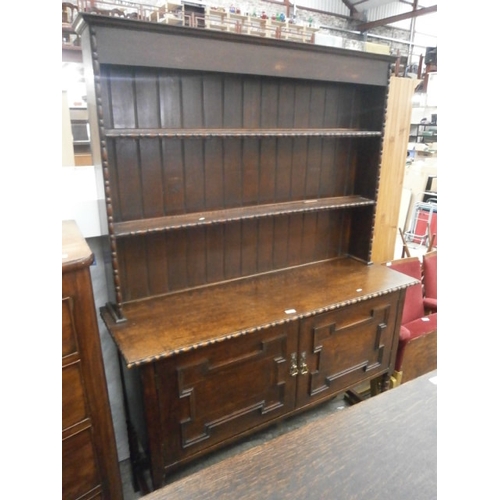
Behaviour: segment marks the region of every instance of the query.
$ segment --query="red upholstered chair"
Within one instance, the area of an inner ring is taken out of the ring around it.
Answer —
[[[437,312],[437,250],[434,250],[423,255],[422,259],[423,287],[424,298],[423,299],[426,312]]]
[[[411,257],[393,261],[385,264],[395,270],[419,280],[418,283],[407,288],[403,311],[395,369],[392,379],[392,385],[395,386],[429,372],[437,368],[437,313],[426,314],[424,306],[422,279],[422,267],[418,257]]]

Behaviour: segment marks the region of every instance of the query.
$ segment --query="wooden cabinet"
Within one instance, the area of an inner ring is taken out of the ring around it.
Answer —
[[[204,453],[373,378],[388,375],[393,371],[402,303],[410,279],[383,266],[370,265],[380,159],[391,57],[242,35],[111,18],[83,14],[78,24],[87,76],[95,165],[102,167],[110,245],[110,300],[100,312],[120,351],[128,405],[133,449],[143,449],[150,465],[155,489],[161,485],[165,473]]]
[[[74,222],[66,220],[63,224],[62,267],[62,496],[64,500],[97,498],[104,499],[122,499],[122,490],[114,433],[113,429],[106,385],[89,268],[93,259],[93,255]]]

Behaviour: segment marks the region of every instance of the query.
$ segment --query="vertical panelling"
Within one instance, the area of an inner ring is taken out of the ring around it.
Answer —
[[[242,118],[243,112],[242,108],[243,104],[243,94],[241,78],[231,75],[224,75],[223,84],[224,89],[223,94],[223,126],[226,128],[241,128],[242,124]]]
[[[333,128],[338,127],[339,119],[339,112],[338,114],[340,95],[340,89],[336,86],[327,86],[325,93],[325,99],[324,122],[324,127],[329,128]]]
[[[159,295],[223,281],[336,257],[348,251],[342,238],[343,211],[322,211],[285,215],[273,218],[252,219],[221,224],[190,228],[185,231],[171,231],[163,233],[152,233],[143,238],[132,237],[118,240],[119,267],[125,292],[124,301],[136,300],[151,295]],[[355,224],[353,231],[359,229]]]
[[[304,193],[304,198],[309,199],[314,199],[319,197],[320,189],[321,168],[323,163],[323,140],[320,138],[309,138],[307,142],[306,179]]]
[[[291,183],[291,167],[293,159],[293,138],[282,137],[277,140],[277,154],[276,171],[275,202],[287,201],[290,199]]]
[[[136,128],[135,101],[134,70],[131,68],[126,68],[118,66],[110,68],[109,75],[109,94],[112,112],[112,128]]]
[[[314,257],[317,238],[317,233],[316,229],[317,223],[317,213],[307,212],[303,214],[303,229],[302,240],[301,255],[304,262],[313,261],[313,256]]]
[[[166,251],[168,258],[168,290],[171,291],[181,290],[186,288],[188,283],[187,278],[187,249],[186,232],[182,231],[171,231],[167,233],[166,247]]]
[[[329,239],[326,235],[331,234],[330,225],[331,227],[331,213],[327,211],[322,211],[317,213],[317,222],[316,227],[317,239],[316,244],[314,249],[315,251],[314,260],[318,261],[327,259],[329,256]]]
[[[310,119],[311,103],[311,90],[310,86],[303,83],[295,83],[295,87],[293,107],[294,112],[293,119],[293,128],[303,129],[308,128]]]
[[[335,157],[335,148],[337,141],[334,139],[324,139],[323,142],[319,176],[318,197],[324,197],[333,196],[334,190],[335,168],[336,166],[334,161]]]
[[[293,138],[291,166],[290,175],[291,175],[290,184],[290,200],[301,200],[304,196],[306,181],[307,149],[308,139],[304,137]]]
[[[256,274],[258,272],[257,265],[257,244],[258,226],[259,222],[255,219],[250,219],[252,220],[243,221],[242,225],[241,242],[241,271],[242,275],[247,276]]]
[[[286,215],[275,217],[274,231],[273,254],[273,269],[281,269],[287,267],[288,257],[288,240],[290,217]]]
[[[119,205],[119,214],[115,214],[118,220],[129,220],[142,218],[142,199],[141,172],[139,166],[139,152],[137,140],[123,139],[117,139],[115,143],[115,165],[116,171],[114,175],[120,196]]]
[[[147,254],[149,290],[152,295],[159,295],[168,291],[168,257],[166,253],[166,243],[167,233],[154,233],[147,236]]]
[[[135,70],[134,78],[136,110],[137,116],[137,127],[142,128],[158,128],[160,125],[160,109],[158,100],[159,96],[158,81],[157,82],[156,72],[149,70],[139,68]]]
[[[242,241],[241,222],[239,221],[227,223],[224,227],[224,275],[225,279],[233,279],[241,276],[241,249]]]
[[[351,151],[351,141],[354,139],[341,139],[335,141],[335,151],[333,169],[333,185],[334,187],[333,196],[343,196],[353,194],[351,182],[351,174],[353,170],[352,166]]]
[[[265,217],[267,218],[260,219],[258,228],[257,261],[258,272],[262,273],[267,272],[273,269],[273,243],[274,223],[274,219],[270,217]]]
[[[118,170],[110,170],[110,176],[121,195],[118,204],[114,203],[116,221],[259,204],[364,193],[365,178],[371,186],[377,161],[372,158],[378,139],[282,137],[270,138],[142,138],[138,139],[120,138],[109,140],[111,165],[119,165]],[[382,120],[383,110],[374,107],[368,92],[341,84],[319,83],[308,84],[290,79],[251,78],[243,79],[237,75],[151,70],[126,71],[112,67],[106,99],[113,101],[113,94],[122,96],[112,103],[114,126],[122,128],[284,128],[327,128],[359,126],[369,128]],[[369,229],[359,226],[355,216],[341,210],[307,213],[241,221],[149,235],[144,245],[134,238],[126,238],[120,245],[119,255],[127,254],[127,260],[120,257],[119,264],[126,301],[241,277],[335,257],[347,253],[348,232]],[[369,243],[363,242],[348,250],[364,259]],[[357,158],[352,152],[355,141],[364,141],[367,150]],[[136,262],[149,262],[147,273],[142,272]]]
[[[284,80],[279,82],[278,105],[278,121],[277,126],[280,128],[291,129],[294,124],[295,85],[290,81]]]
[[[207,283],[213,283],[223,281],[224,277],[224,247],[223,243],[224,231],[224,227],[221,223],[214,225],[207,226],[206,233],[206,243],[207,247],[206,251],[207,273]]]
[[[182,125],[181,98],[181,85],[179,76],[174,73],[166,72],[160,76],[158,85],[161,126],[164,128],[180,128]]]
[[[182,123],[184,128],[199,128],[203,127],[203,105],[202,76],[198,74],[185,73],[182,77],[181,82],[181,89]]]
[[[141,180],[143,211],[144,218],[163,216],[164,196],[162,169],[161,144],[160,139],[151,139],[139,139],[139,151]]]
[[[118,249],[117,253],[119,262],[123,300],[126,301],[131,300],[149,295],[147,257],[146,242],[141,238],[130,237],[122,240],[118,240]]]
[[[357,140],[363,144],[363,147],[357,148],[357,169],[353,181],[353,189],[359,194],[366,197],[375,198],[378,181],[380,157],[377,153],[380,149],[380,144],[381,140],[378,136],[373,138],[361,138]]]
[[[258,203],[259,199],[259,169],[260,143],[258,139],[252,138],[247,138],[242,140],[242,158],[241,162],[242,168],[242,205],[254,205]]]
[[[203,76],[202,84],[203,88],[202,92],[203,98],[203,113],[205,122],[204,126],[207,128],[223,128],[223,82],[220,75],[212,74],[208,74]]]
[[[337,101],[337,127],[342,128],[349,128],[356,125],[354,122],[358,121],[353,117],[351,113],[353,104],[354,96],[354,89],[350,86],[340,86],[340,93],[339,97]]]
[[[288,266],[294,266],[302,264],[302,253],[301,255],[302,247],[303,221],[303,214],[292,214],[290,217],[289,231],[288,238]]]
[[[266,79],[262,81],[261,88],[261,127],[265,129],[274,128],[278,128],[278,117],[279,95],[279,86],[276,80]]]
[[[206,283],[206,240],[205,238],[206,232],[204,227],[195,227],[186,231],[187,240],[186,245],[186,263],[187,281],[188,287],[194,287],[202,285]]]
[[[186,139],[183,141],[184,177],[185,201],[186,212],[191,212],[202,211],[205,206],[205,170],[203,160],[203,141],[199,139]]]
[[[224,155],[223,159],[224,177],[224,204],[226,208],[241,206],[241,185],[242,181],[241,162],[241,141],[237,139],[226,139],[224,142]]]
[[[261,96],[261,81],[257,78],[248,78],[243,81],[243,128],[256,129],[260,127]]]
[[[210,138],[204,141],[204,165],[205,173],[204,177],[205,185],[205,210],[211,210],[224,208],[224,183],[223,140],[219,138]]]
[[[276,177],[276,157],[277,151],[276,147],[277,143],[277,139],[273,138],[263,138],[260,144],[260,156],[259,187],[258,191],[259,195],[259,202],[263,204],[271,203],[275,201]]]
[[[183,141],[179,139],[162,139],[163,163],[162,162],[163,177],[163,183],[165,187],[164,196],[165,215],[173,215],[183,213],[185,210],[184,172],[183,161]]]
[[[326,102],[326,90],[325,86],[317,84],[313,84],[311,89],[310,106],[309,114],[308,127],[313,128],[320,128],[324,127],[325,120]]]

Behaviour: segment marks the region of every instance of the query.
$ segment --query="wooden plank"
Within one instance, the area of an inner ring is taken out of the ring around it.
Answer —
[[[251,37],[194,28],[172,26],[155,23],[120,19],[115,17],[86,14],[79,14],[74,27],[81,36],[90,25],[95,35],[99,61],[103,64],[111,63],[120,65],[180,68],[195,70],[223,72],[237,74],[278,76],[324,81],[338,81],[386,86],[388,81],[388,65],[395,61],[395,57],[303,43],[290,43],[286,41],[259,37]],[[217,57],[207,57],[207,54],[217,54]],[[171,48],[182,47],[182,52]],[[83,57],[85,62],[86,53],[84,48]]]
[[[408,140],[410,132],[411,110],[411,100],[419,81],[411,79],[396,77],[392,76],[390,82],[387,109],[387,115],[383,145],[379,185],[378,202],[375,219],[372,253],[372,261],[377,262],[385,262],[393,259],[396,240],[398,233],[398,222],[404,177]]]

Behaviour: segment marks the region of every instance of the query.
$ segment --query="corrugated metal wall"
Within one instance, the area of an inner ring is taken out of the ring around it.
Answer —
[[[350,12],[349,10],[341,0],[297,0],[297,7],[309,8],[326,12],[338,15],[349,16]]]

